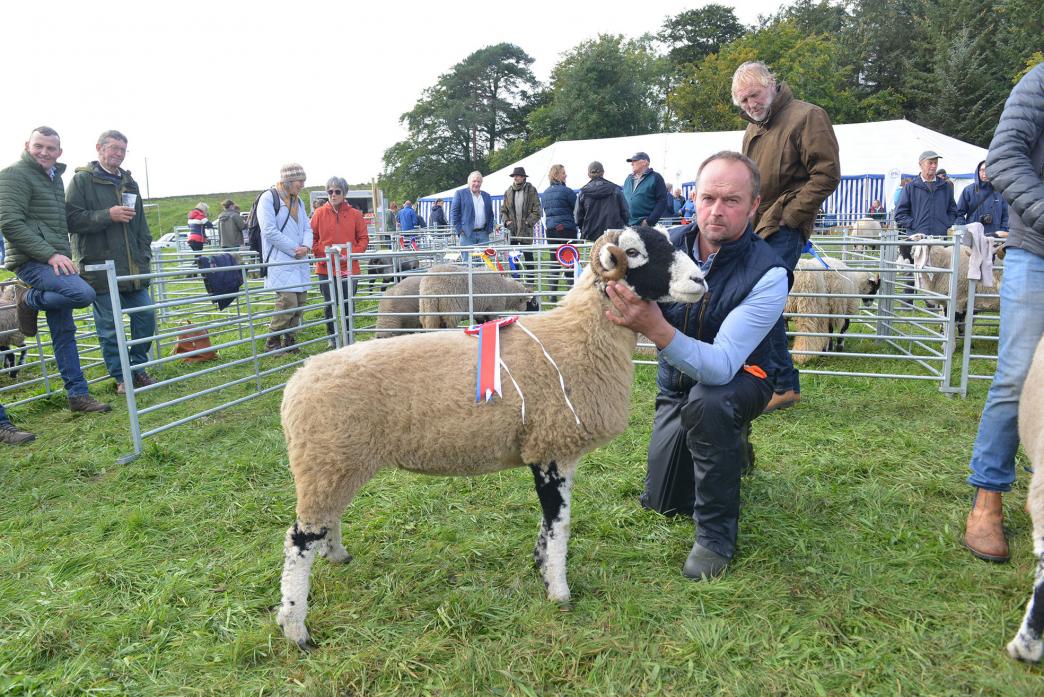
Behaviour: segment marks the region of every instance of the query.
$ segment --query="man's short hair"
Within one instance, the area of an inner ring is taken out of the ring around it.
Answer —
[[[768,87],[776,82],[776,78],[766,65],[759,61],[748,61],[741,64],[736,70],[733,76],[731,91],[732,98],[734,105],[740,106],[737,96],[738,90],[744,86],[754,85]]]
[[[470,173],[467,180],[469,184],[475,178],[483,179],[483,176],[481,172],[476,170]]]
[[[741,153],[733,151],[720,151],[707,158],[700,166],[697,173],[697,178],[701,175],[705,167],[712,162],[718,160],[723,160],[731,162],[740,162],[746,166],[751,175],[752,187],[752,200],[760,195],[760,182],[761,178],[759,170],[755,162]]]
[[[48,137],[57,137],[59,142],[59,148],[61,144],[60,136],[53,128],[46,126],[38,126],[31,131],[30,136],[30,140],[33,133],[38,133],[43,136]]]
[[[124,143],[125,145],[129,142],[126,136],[117,130],[105,130],[99,137],[97,141],[97,146],[103,146],[110,140],[118,140]]]
[[[327,180],[326,185],[327,190],[334,188],[341,190],[343,194],[347,194],[348,188],[347,182],[344,178],[337,176],[332,176]]]

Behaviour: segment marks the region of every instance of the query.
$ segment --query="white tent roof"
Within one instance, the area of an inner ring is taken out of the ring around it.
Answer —
[[[677,186],[695,180],[697,166],[709,155],[722,150],[741,150],[743,131],[696,133],[667,133],[589,140],[559,141],[519,161],[484,176],[483,190],[499,196],[511,183],[510,173],[515,166],[523,166],[537,190],[542,192],[548,185],[547,172],[555,163],[565,165],[570,187],[577,189],[587,182],[587,164],[596,159],[604,165],[606,178],[620,185],[631,170],[626,159],[638,151],[649,153],[651,167],[660,173],[667,183]],[[836,125],[834,129],[839,142],[842,175],[890,174],[918,172],[917,156],[925,150],[934,150],[941,155],[940,167],[947,169],[951,176],[973,173],[978,162],[986,158],[986,150],[902,119],[889,121]],[[466,183],[462,182],[457,187],[426,197],[422,200],[447,199]]]

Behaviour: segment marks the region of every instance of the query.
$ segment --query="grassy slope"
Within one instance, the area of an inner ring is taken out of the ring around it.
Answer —
[[[969,400],[946,399],[931,384],[808,376],[801,406],[754,422],[757,471],[746,483],[739,555],[724,579],[696,585],[679,573],[692,538],[692,522],[645,513],[638,506],[654,392],[652,370],[642,368],[635,393],[630,429],[609,446],[587,456],[577,478],[570,571],[575,607],[566,613],[547,603],[529,555],[539,517],[529,473],[521,470],[477,479],[433,479],[386,471],[364,488],[345,516],[345,541],[356,560],[341,568],[319,560],[314,570],[309,623],[322,648],[304,657],[284,641],[273,621],[282,561],[281,539],[293,515],[293,494],[278,422],[278,399],[273,395],[151,439],[144,457],[124,467],[112,463],[127,447],[124,406],[106,416],[74,417],[57,402],[21,408],[16,417],[42,434],[34,446],[3,450],[0,474],[8,490],[0,505],[0,680],[12,693],[73,694],[92,688],[126,694],[305,694],[309,695],[478,694],[1031,694],[1041,689],[1040,670],[1013,663],[1001,649],[1019,623],[1033,574],[1024,475],[1007,505],[1013,563],[995,566],[974,560],[958,546],[969,494],[963,479],[985,387],[977,383]]]
[[[156,239],[176,227],[186,225],[188,213],[199,202],[205,202],[209,207],[212,219],[215,223],[222,210],[221,202],[227,199],[231,199],[238,204],[242,212],[247,212],[260,191],[216,193],[151,199],[144,203],[155,204],[157,208],[150,208],[145,211],[153,238]],[[309,190],[324,188],[320,186],[310,186],[302,194],[302,198],[307,199]]]

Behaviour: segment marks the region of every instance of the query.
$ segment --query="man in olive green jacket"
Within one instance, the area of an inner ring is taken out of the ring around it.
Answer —
[[[508,231],[510,244],[517,245],[530,245],[534,243],[534,226],[541,220],[542,210],[539,194],[534,186],[527,181],[527,175],[523,167],[515,167],[511,174],[514,183],[505,191],[501,208],[501,221]],[[532,254],[525,251],[524,256],[528,263],[532,261]]]
[[[779,82],[762,62],[748,62],[739,66],[733,77],[732,96],[734,104],[742,110],[741,117],[750,122],[744,134],[742,152],[757,164],[761,177],[761,202],[754,219],[754,231],[772,246],[789,270],[793,271],[813,228],[815,217],[822,203],[836,188],[840,181],[839,147],[828,114],[818,106],[795,99],[789,85]],[[790,407],[800,400],[799,376],[788,351],[785,322],[782,317],[770,334],[772,338],[770,376],[773,380],[775,393],[765,411]]]
[[[66,219],[64,189],[61,177],[66,165],[56,162],[62,152],[59,135],[51,128],[42,126],[33,130],[20,160],[0,171],[0,227],[7,241],[6,267],[12,270],[23,284],[16,289],[18,324],[23,334],[34,337],[37,332],[37,313],[44,310],[50,332],[54,358],[63,380],[71,411],[107,412],[111,407],[91,398],[80,364],[76,339],[77,328],[72,310],[89,306],[95,300],[95,292],[80,276],[72,259]]]
[[[102,133],[96,144],[97,160],[77,169],[67,191],[66,200],[67,223],[74,249],[74,258],[81,268],[113,260],[117,276],[150,273],[151,253],[151,234],[145,218],[139,187],[129,172],[120,168],[127,151],[127,137],[118,131],[110,130]],[[96,292],[93,311],[103,358],[109,375],[115,380],[118,395],[125,392],[124,377],[118,345],[113,306],[105,271],[84,271],[84,278]],[[125,309],[152,305],[148,279],[118,281],[117,289],[121,307]],[[144,369],[133,368],[147,362],[151,340],[127,347],[135,387],[143,387],[155,382]],[[155,311],[151,309],[129,314],[132,340],[152,338],[156,331]]]

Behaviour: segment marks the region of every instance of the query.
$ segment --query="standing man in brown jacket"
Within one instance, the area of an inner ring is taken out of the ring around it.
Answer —
[[[774,248],[792,272],[813,229],[814,219],[822,203],[836,188],[840,181],[839,147],[828,114],[818,106],[795,99],[789,85],[779,82],[764,63],[746,62],[739,66],[734,74],[732,85],[732,102],[742,110],[741,117],[750,122],[744,134],[742,152],[757,164],[761,175],[761,202],[754,219],[754,231]],[[787,348],[785,321],[781,318],[770,334],[772,341],[770,377],[774,380],[774,395],[766,408],[766,412],[791,406],[800,400],[799,378]]]

